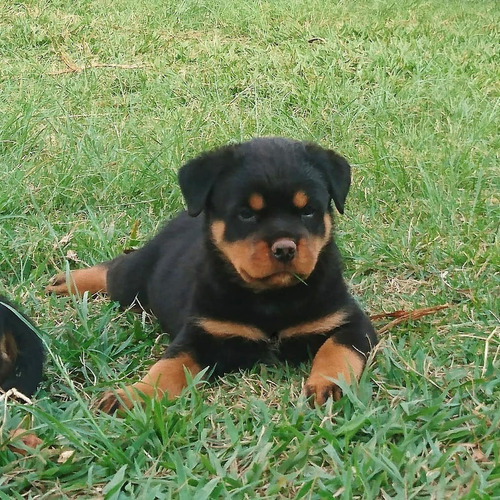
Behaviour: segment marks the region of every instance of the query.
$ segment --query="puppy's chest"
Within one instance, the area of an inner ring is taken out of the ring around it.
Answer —
[[[264,298],[243,305],[242,309],[229,311],[236,323],[248,324],[255,327],[260,330],[271,343],[278,342],[283,332],[292,327],[301,323],[307,318],[315,317],[320,312],[311,310],[310,304],[307,300],[298,301],[294,300],[286,301],[267,300]]]
[[[189,317],[198,318],[196,322],[204,332],[220,340],[226,339],[251,341],[267,351],[285,351],[292,346],[299,349],[320,341],[346,321],[347,315],[344,301],[325,293],[320,293],[311,287],[297,288],[282,290],[272,293],[243,293],[236,290],[232,294],[225,290],[216,290],[220,293],[209,293],[205,290],[197,296]]]
[[[224,310],[225,314],[203,315],[197,323],[208,333],[221,338],[240,338],[262,343],[270,350],[279,350],[287,344],[294,343],[306,337],[327,335],[340,326],[345,322],[347,315],[344,308],[335,308],[313,307],[309,304],[305,303],[301,305],[290,302],[289,306],[270,301],[265,303],[255,304]]]

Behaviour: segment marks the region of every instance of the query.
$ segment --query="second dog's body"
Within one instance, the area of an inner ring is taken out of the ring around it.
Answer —
[[[26,396],[30,396],[35,392],[42,377],[43,359],[44,359],[42,342],[35,332],[35,328],[26,316],[22,315],[16,307],[4,297],[0,295],[0,387],[5,391],[15,388]]]

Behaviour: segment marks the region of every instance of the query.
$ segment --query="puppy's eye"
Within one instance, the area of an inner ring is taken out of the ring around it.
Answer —
[[[306,205],[301,211],[301,216],[306,219],[310,219],[311,218],[316,214],[316,210],[312,207],[310,205]]]
[[[251,209],[247,207],[244,207],[240,209],[238,213],[238,217],[241,221],[246,222],[255,222],[256,220],[256,214]]]

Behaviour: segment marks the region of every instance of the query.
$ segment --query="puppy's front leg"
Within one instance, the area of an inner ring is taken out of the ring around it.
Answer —
[[[304,385],[304,392],[307,397],[314,397],[314,401],[319,405],[323,404],[330,397],[338,401],[342,395],[342,390],[335,381],[342,377],[346,383],[351,383],[354,379],[359,380],[366,364],[369,352],[377,343],[377,337],[374,329],[368,317],[356,306],[345,324],[333,330],[331,334],[318,350],[313,360],[310,376]]]
[[[57,295],[67,295],[77,293],[81,295],[86,292],[93,294],[100,292],[106,293],[107,289],[107,275],[109,264],[110,263],[106,262],[86,269],[81,269],[70,271],[69,276],[65,273],[61,273],[53,277],[50,284],[44,289],[48,293],[53,293]]]
[[[187,384],[185,373],[185,368],[194,376],[207,367],[213,367],[214,374],[220,374],[237,369],[249,367],[262,358],[267,349],[266,337],[259,329],[247,324],[242,324],[204,317],[195,318],[193,314],[193,318],[189,322],[168,347],[162,359],[153,365],[146,376],[140,381],[121,390],[106,393],[97,406],[103,411],[110,413],[124,406],[129,408],[133,406],[133,402],[142,400],[141,394],[159,399],[166,393],[172,399],[180,395],[183,389]]]
[[[122,406],[129,408],[133,407],[133,402],[142,400],[141,395],[161,399],[166,392],[169,399],[173,399],[180,395],[183,389],[187,384],[185,373],[186,368],[193,376],[200,372],[201,368],[196,362],[191,355],[185,352],[181,352],[172,357],[165,357],[155,363],[150,369],[144,378],[138,382],[128,386],[124,389],[119,389],[115,391],[107,391],[98,404],[98,408],[107,413],[113,413]],[[164,354],[168,355],[168,351]]]
[[[314,401],[321,406],[330,397],[337,401],[343,395],[340,387],[334,382],[342,376],[347,383],[352,382],[353,376],[357,381],[362,374],[366,361],[364,356],[350,347],[337,343],[334,337],[329,337],[320,348],[313,360],[311,371],[309,377],[304,386],[304,392],[307,397],[314,397]]]

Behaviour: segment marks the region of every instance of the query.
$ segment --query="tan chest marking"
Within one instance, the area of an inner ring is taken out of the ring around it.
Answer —
[[[330,332],[344,324],[348,316],[347,312],[343,310],[339,310],[322,318],[308,322],[305,322],[285,329],[281,331],[279,336],[280,340],[295,336],[313,334],[324,334]]]
[[[200,318],[195,322],[200,326],[209,334],[215,337],[222,338],[238,337],[253,341],[261,341],[269,339],[261,330],[255,327],[234,322],[217,320],[205,318]]]

